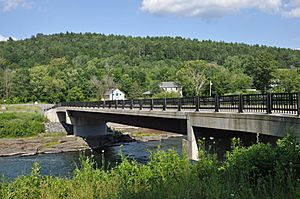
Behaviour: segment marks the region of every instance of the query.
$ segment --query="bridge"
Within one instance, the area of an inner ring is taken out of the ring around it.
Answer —
[[[196,139],[196,135],[200,134],[208,136],[231,137],[235,136],[239,137],[246,136],[258,137],[263,140],[269,141],[273,138],[283,137],[289,128],[293,128],[297,136],[300,137],[300,93],[271,93],[267,94],[258,94],[215,96],[213,97],[205,96],[186,98],[148,99],[119,100],[109,101],[81,102],[63,102],[56,105],[45,113],[47,117],[51,122],[60,122],[73,125],[74,134],[78,136],[94,136],[106,134],[106,122],[111,122],[160,130],[178,133],[186,135],[187,139],[186,143],[188,154],[191,159],[197,159],[198,151]]]

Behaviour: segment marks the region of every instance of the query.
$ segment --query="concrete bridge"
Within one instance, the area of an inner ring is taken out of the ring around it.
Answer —
[[[160,99],[149,99],[129,100],[86,102],[66,102],[58,104],[53,108],[47,111],[46,115],[49,120],[53,122],[60,122],[73,125],[74,134],[78,136],[94,136],[106,134],[106,122],[112,122],[178,133],[186,135],[187,139],[186,143],[188,154],[191,159],[197,159],[198,152],[196,136],[239,137],[248,136],[256,138],[259,136],[261,140],[271,141],[279,137],[283,137],[289,128],[293,128],[297,135],[300,137],[300,120],[299,116],[300,110],[300,95],[296,93],[285,93],[281,94],[262,94],[203,97]]]

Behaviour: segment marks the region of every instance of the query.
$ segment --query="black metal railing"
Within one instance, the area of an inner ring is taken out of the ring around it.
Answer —
[[[111,100],[91,102],[62,102],[55,105],[54,108],[62,106],[66,107],[100,108],[105,109],[122,109],[145,110],[159,110],[166,111],[170,110],[177,111],[206,111],[225,112],[232,111],[241,113],[244,112],[258,112],[270,114],[274,113],[283,114],[300,115],[300,93],[270,93],[266,94],[254,94],[236,95],[214,96],[215,97],[205,96],[185,98],[174,98],[152,99],[143,99],[121,100]]]

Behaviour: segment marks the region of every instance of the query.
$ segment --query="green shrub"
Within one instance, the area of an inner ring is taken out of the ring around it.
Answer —
[[[102,168],[96,168],[94,161],[90,158],[86,158],[81,161],[81,167],[74,171],[74,176],[69,179],[39,176],[39,165],[34,165],[32,172],[29,176],[22,176],[10,183],[4,182],[0,183],[0,198],[6,199],[23,198],[40,198],[44,199],[65,198],[75,199],[84,198],[141,198],[145,199],[150,198],[202,198],[213,199],[222,198],[227,199],[231,198],[252,199],[261,198],[278,199],[285,198],[289,199],[300,198],[300,180],[298,174],[299,158],[299,143],[295,137],[290,134],[278,142],[278,147],[273,148],[269,145],[259,143],[247,148],[239,146],[239,140],[234,140],[233,151],[228,152],[227,160],[223,163],[218,161],[214,155],[207,154],[202,148],[199,152],[199,161],[191,164],[186,155],[180,156],[173,150],[163,151],[159,150],[151,154],[150,161],[146,164],[140,164],[135,161],[130,161],[126,159],[116,167],[110,170],[105,170]]]
[[[45,131],[43,123],[44,123],[45,119],[43,116],[35,113],[1,113],[0,116],[0,138],[9,137],[23,137],[36,135]]]

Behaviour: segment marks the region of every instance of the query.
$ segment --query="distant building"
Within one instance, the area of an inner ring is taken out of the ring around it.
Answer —
[[[179,83],[171,82],[161,82],[159,85],[160,88],[166,92],[177,92],[181,95],[179,96],[182,96],[182,87]]]
[[[125,99],[125,95],[122,91],[117,88],[115,88],[108,90],[104,95],[104,100],[123,100]]]

